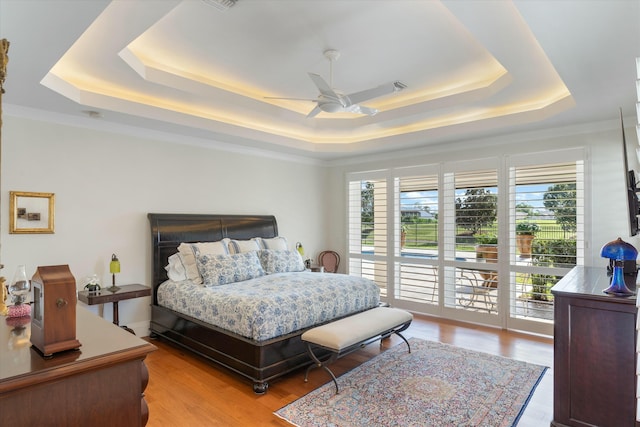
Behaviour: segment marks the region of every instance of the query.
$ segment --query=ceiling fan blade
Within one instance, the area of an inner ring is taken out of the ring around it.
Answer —
[[[314,109],[305,117],[308,118],[312,118],[314,117],[322,111],[318,105],[316,105]]]
[[[406,85],[398,81],[386,84],[373,88],[347,95],[347,97],[351,102],[352,104],[356,104],[385,95],[400,91],[407,87]]]
[[[322,95],[326,97],[334,99],[339,100],[340,98],[335,92],[320,75],[312,73],[308,73],[308,74]]]

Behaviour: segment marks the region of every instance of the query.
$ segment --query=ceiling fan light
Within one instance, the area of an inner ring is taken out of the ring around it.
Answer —
[[[319,104],[319,107],[322,111],[330,113],[334,113],[343,111],[343,107],[341,104],[334,102],[325,102],[327,103],[323,103]]]

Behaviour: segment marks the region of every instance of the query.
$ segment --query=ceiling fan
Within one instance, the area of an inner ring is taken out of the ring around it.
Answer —
[[[329,49],[324,52],[324,56],[330,61],[330,81],[328,84],[320,75],[313,73],[307,73],[320,92],[319,96],[315,99],[286,98],[270,97],[266,99],[276,99],[305,100],[314,102],[318,105],[305,117],[310,118],[314,117],[321,112],[333,113],[340,112],[348,112],[368,115],[372,116],[378,113],[377,109],[366,107],[358,103],[385,95],[403,90],[407,86],[400,81],[396,81],[373,88],[346,95],[339,91],[333,88],[333,62],[337,60],[340,56],[340,52],[333,49]]]

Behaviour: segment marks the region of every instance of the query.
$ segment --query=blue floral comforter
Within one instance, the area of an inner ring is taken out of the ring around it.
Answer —
[[[249,280],[216,286],[204,287],[188,281],[176,282],[168,281],[159,286],[157,293],[159,305],[233,332],[256,341],[261,341],[276,337],[356,312],[375,307],[379,302],[379,288],[375,282],[360,277],[338,274],[302,272],[272,274]]]

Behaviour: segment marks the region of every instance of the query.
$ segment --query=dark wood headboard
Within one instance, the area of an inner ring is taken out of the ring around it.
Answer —
[[[204,242],[217,241],[226,237],[241,240],[257,237],[271,238],[278,236],[277,223],[274,215],[227,215],[205,214],[164,214],[148,213],[151,229],[152,255],[153,293],[154,306],[157,303],[155,289],[168,278],[165,268],[169,257],[177,252],[177,247],[183,242]]]

